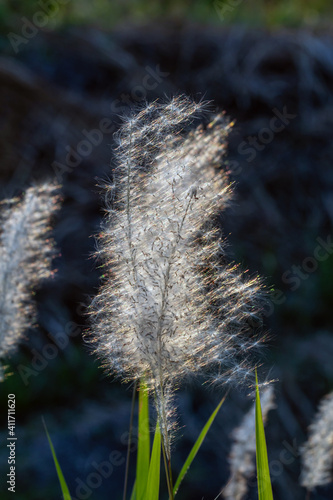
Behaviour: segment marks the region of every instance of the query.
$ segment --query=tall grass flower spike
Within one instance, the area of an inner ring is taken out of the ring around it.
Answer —
[[[57,189],[55,185],[47,182],[28,188],[22,200],[7,200],[1,203],[0,222],[0,286],[1,290],[0,301],[0,358],[3,358],[15,349],[18,341],[26,329],[32,325],[36,316],[36,308],[33,298],[33,294],[40,281],[51,276],[52,272],[51,264],[54,253],[54,245],[50,235],[50,219],[59,207]]]
[[[91,306],[92,320],[92,335],[96,350],[104,361],[103,365],[126,381],[143,380],[154,396],[166,452],[170,457],[170,414],[172,410],[172,395],[180,380],[192,375],[206,373],[216,382],[244,381],[253,371],[249,358],[251,350],[258,345],[260,339],[251,326],[258,313],[258,280],[245,278],[236,265],[227,263],[223,239],[218,228],[218,215],[228,204],[232,193],[227,174],[220,168],[231,124],[220,114],[205,127],[201,125],[190,131],[192,123],[205,108],[185,97],[179,97],[165,103],[153,102],[125,120],[119,132],[114,177],[106,187],[107,200],[106,217],[99,239],[98,253],[104,264],[104,281]]]

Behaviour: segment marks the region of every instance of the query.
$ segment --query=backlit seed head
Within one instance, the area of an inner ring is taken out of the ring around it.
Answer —
[[[258,315],[258,282],[254,279],[246,279],[237,266],[227,263],[223,250],[224,246],[216,220],[217,214],[228,205],[231,195],[230,185],[226,174],[220,168],[230,124],[221,114],[205,128],[200,126],[188,133],[189,125],[204,107],[180,96],[165,104],[152,103],[125,122],[118,135],[117,163],[112,183],[106,189],[112,191],[112,204],[106,207],[107,214],[99,242],[99,255],[104,261],[104,282],[91,307],[92,321],[92,335],[98,354],[102,356],[105,366],[125,380],[143,379],[156,396],[159,415],[163,425],[162,411],[166,388],[174,387],[184,377],[205,372],[218,382],[244,380],[252,370],[252,365],[248,363],[250,352],[258,343],[258,339],[249,325],[248,318]]]
[[[53,255],[53,241],[50,237],[50,220],[55,211],[59,208],[59,199],[57,193],[57,186],[49,183],[45,183],[29,188],[21,200],[7,200],[1,203],[0,220],[0,287],[1,291],[0,300],[0,358],[4,357],[15,348],[19,339],[26,329],[33,324],[35,317],[35,305],[33,299],[33,293],[40,281],[52,275],[51,263]]]
[[[311,491],[316,487],[330,483],[333,479],[332,471],[333,463],[333,393],[329,393],[320,403],[318,411],[313,422],[310,427],[310,433],[309,438],[301,450],[302,467],[301,480],[301,485]]]

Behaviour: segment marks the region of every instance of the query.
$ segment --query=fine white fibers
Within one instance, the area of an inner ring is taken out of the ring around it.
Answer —
[[[310,434],[308,440],[301,450],[302,466],[301,481],[301,485],[311,490],[318,486],[324,485],[332,481],[333,451],[333,393],[329,393],[320,403],[318,411],[313,422],[310,427]]]
[[[51,267],[51,262],[53,254],[53,242],[50,238],[50,218],[58,208],[57,188],[53,184],[45,183],[28,189],[21,201],[11,200],[2,203],[2,208],[0,216],[1,225],[0,242],[0,285],[1,289],[0,304],[0,357],[4,356],[16,346],[18,340],[26,328],[32,325],[35,317],[35,307],[32,296],[34,290],[40,280],[48,277],[52,274]]]
[[[166,104],[154,103],[126,121],[120,131],[114,183],[106,188],[113,196],[116,185],[116,202],[107,209],[107,215],[99,242],[99,253],[105,264],[104,282],[91,307],[93,327],[92,336],[97,345],[96,350],[103,357],[105,366],[126,380],[143,379],[156,396],[161,425],[166,425],[159,410],[165,398],[164,393],[174,387],[181,378],[207,370],[215,381],[243,379],[251,371],[247,361],[250,347],[257,345],[258,338],[247,335],[249,331],[247,320],[251,314],[257,314],[257,280],[246,280],[236,267],[226,264],[214,218],[229,202],[231,192],[226,174],[219,169],[226,146],[226,138],[230,126],[222,116],[218,116],[205,129],[201,126],[188,134],[183,132],[202,107],[181,96]]]

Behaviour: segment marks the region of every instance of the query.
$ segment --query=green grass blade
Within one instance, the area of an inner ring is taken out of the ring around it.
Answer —
[[[146,493],[144,499],[147,500],[159,500],[160,476],[161,449],[161,434],[160,430],[159,423],[157,423],[155,433],[152,451],[149,469]]]
[[[61,469],[61,468],[57,459],[53,444],[49,435],[44,419],[42,419],[45,430],[49,444],[52,454],[57,473],[59,480],[64,500],[71,500],[71,496]]]
[[[146,385],[142,382],[140,385],[139,394],[139,411],[138,434],[138,447],[137,456],[136,479],[136,484],[135,491],[137,500],[142,500],[145,494],[147,485],[147,481],[150,463],[150,440],[149,417],[149,398]]]
[[[174,488],[174,494],[175,496],[179,488],[180,484],[188,470],[200,448],[202,443],[204,440],[215,418],[226,398],[226,394],[219,403],[214,411],[203,428],[198,438],[188,456],[186,460],[176,481]]]
[[[136,480],[133,486],[132,493],[130,499],[131,500],[136,500]]]
[[[257,371],[256,373],[256,409],[255,416],[256,438],[256,453],[257,471],[258,493],[259,500],[273,500],[272,490],[270,477],[267,452],[265,435],[261,409],[259,390],[258,386]]]

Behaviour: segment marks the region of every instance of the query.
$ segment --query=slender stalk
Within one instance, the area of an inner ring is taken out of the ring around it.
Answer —
[[[181,232],[187,215],[189,210],[193,195],[192,193],[186,206],[184,215],[182,217],[175,243],[171,252],[164,278],[164,286],[162,290],[161,303],[161,309],[158,321],[158,326],[157,333],[158,343],[159,359],[162,360],[162,343],[161,339],[163,322],[167,306],[168,290],[168,285],[170,277],[171,269],[173,262],[173,258],[177,249],[177,246],[181,238]],[[165,451],[167,456],[168,462],[170,462],[170,444],[166,426],[167,418],[165,410],[163,383],[163,376],[162,367],[160,363],[159,368],[159,380],[161,404],[162,415],[160,415],[162,424],[165,426],[165,434],[162,428],[162,441],[164,441],[166,447]]]
[[[125,474],[124,485],[123,500],[126,500],[127,492],[128,480],[129,470],[131,441],[132,441],[133,426],[134,412],[136,395],[137,387],[137,382],[134,383],[133,391],[131,409],[130,423],[129,430],[129,434],[127,451],[126,464]]]
[[[162,438],[162,447],[164,464],[166,476],[168,491],[169,496],[169,500],[174,500],[173,489],[172,479],[171,468],[171,464],[170,460],[167,459],[165,448],[164,440]]]
[[[172,250],[165,275],[164,284],[164,288],[162,291],[162,299],[161,312],[159,317],[158,334],[158,340],[160,359],[162,358],[161,331],[163,319],[164,317],[167,299],[168,288],[168,284],[171,268],[173,261],[173,257],[176,251],[181,236],[181,232],[187,215],[193,195],[191,194],[190,198],[186,206],[185,211],[178,230],[176,241]],[[171,460],[169,455],[170,447],[167,430],[165,428],[165,436],[162,432],[162,446],[164,463],[169,495],[169,500],[174,500],[172,475],[171,466]],[[163,387],[163,379],[162,368],[160,364],[159,369],[160,396],[162,401],[161,407],[162,413],[162,422],[166,425],[167,418],[165,413],[165,409]]]
[[[132,266],[132,270],[134,277],[136,284],[137,282],[137,274],[134,254],[133,250],[132,235],[132,225],[131,202],[131,178],[130,176],[131,172],[131,168],[129,160],[127,162],[126,197],[126,206],[127,228],[127,240],[130,254],[130,258]]]
[[[172,495],[171,500],[175,499],[174,498],[173,491],[173,480],[171,466],[171,461],[172,460],[168,459],[168,468],[169,472],[170,486],[171,491]]]

